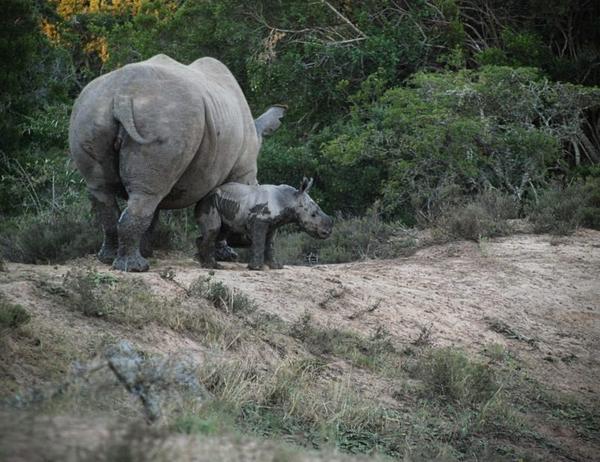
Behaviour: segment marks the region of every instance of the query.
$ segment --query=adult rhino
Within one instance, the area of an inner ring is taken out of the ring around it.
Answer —
[[[149,236],[160,209],[184,208],[195,204],[217,186],[227,182],[257,184],[257,158],[263,136],[277,129],[285,109],[281,106],[273,106],[257,119],[253,120],[247,101],[235,78],[225,65],[213,58],[201,58],[186,66],[161,54],[142,62],[130,64],[99,77],[88,84],[75,102],[70,119],[69,138],[71,157],[87,183],[93,206],[104,232],[104,240],[98,256],[101,261],[112,264],[114,268],[126,271],[146,271],[149,267],[146,257],[150,255]],[[127,198],[127,206],[121,214],[117,204],[117,197]]]

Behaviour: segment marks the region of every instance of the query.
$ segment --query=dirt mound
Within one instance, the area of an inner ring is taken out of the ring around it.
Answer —
[[[64,265],[6,264],[6,271],[0,273],[0,299],[22,305],[32,318],[28,324],[3,340],[0,364],[2,383],[9,384],[0,397],[7,397],[24,389],[54,384],[67,374],[70,363],[99,356],[113,341],[125,338],[144,351],[163,355],[184,353],[200,363],[215,355],[227,355],[239,339],[237,332],[217,331],[223,345],[215,350],[202,336],[189,334],[186,324],[201,332],[205,327],[192,321],[183,307],[175,314],[167,312],[188,296],[194,282],[207,281],[234,290],[211,297],[234,297],[237,292],[255,303],[259,314],[252,319],[276,319],[287,329],[281,337],[290,336],[290,327],[308,318],[321,328],[360,334],[368,339],[384,333],[400,352],[424,345],[458,347],[477,357],[492,345],[501,345],[532,377],[547,388],[575,396],[578,402],[596,402],[600,391],[600,231],[580,230],[575,235],[561,238],[539,235],[521,235],[479,242],[457,242],[423,248],[411,257],[308,267],[288,267],[275,271],[254,272],[237,263],[224,264],[224,269],[211,271],[202,268],[187,255],[159,254],[148,273],[128,274],[113,271],[90,256]],[[156,316],[168,316],[159,323],[136,313],[135,323],[122,311],[119,323],[102,318],[102,313],[83,314],[70,307],[64,281],[67,274],[83,269],[101,281],[139,282],[166,304],[152,307]],[[392,407],[404,406],[396,394],[410,396],[410,392],[388,384],[384,374],[376,377],[367,369],[356,368],[345,359],[331,357],[323,374],[351,377],[358,389],[370,390],[369,399],[375,394],[381,402]],[[264,337],[253,340],[254,330],[234,356],[267,369],[280,358],[277,342]],[[571,451],[580,451],[582,461],[595,450],[595,441],[582,446],[578,436],[558,427],[542,430]],[[194,447],[184,436],[170,436],[167,445]],[[303,347],[293,335],[285,339],[291,345],[287,354],[293,355]],[[248,321],[217,310],[216,315],[229,316],[229,326]],[[195,305],[191,318],[201,316],[204,305]],[[128,415],[140,414],[132,407]],[[569,459],[567,452],[558,458]]]

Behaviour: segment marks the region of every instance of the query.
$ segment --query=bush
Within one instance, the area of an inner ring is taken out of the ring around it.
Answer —
[[[56,212],[50,211],[35,215],[27,215],[12,220],[0,229],[0,252],[7,260],[25,263],[42,264],[48,264],[61,263],[71,259],[88,255],[96,252],[100,247],[102,240],[102,234],[99,226],[95,225],[89,214],[83,212],[77,208]]]
[[[600,230],[600,178],[589,178],[586,182],[577,182],[564,188],[555,187],[540,191],[536,200],[529,203],[527,209],[530,219],[533,223],[535,232],[541,233],[568,234],[572,232],[579,226],[584,226]]]
[[[466,406],[472,406],[477,405],[490,399],[498,389],[499,385],[496,382],[494,372],[489,366],[469,360],[463,352],[448,348],[443,348],[430,351],[418,360],[413,372],[423,383],[425,395],[446,402],[454,403]]]
[[[512,230],[507,220],[518,217],[519,205],[515,198],[507,194],[503,194],[496,191],[487,191],[475,197],[471,202],[450,207],[442,212],[436,219],[433,224],[436,231],[447,237],[478,241],[482,238],[496,237],[509,234]]]
[[[399,223],[385,223],[382,219],[376,204],[366,216],[353,218],[344,218],[339,214],[334,225],[332,234],[328,239],[322,240],[315,239],[302,232],[294,231],[281,233],[275,241],[276,254],[281,262],[285,264],[303,264],[310,263],[310,255],[314,256],[319,263],[340,263],[354,261],[369,258],[394,258],[411,254],[416,250],[416,242],[407,230]]]
[[[581,121],[585,110],[598,106],[599,90],[550,82],[535,69],[488,66],[479,70],[437,73],[416,73],[406,86],[392,88],[367,105],[362,100],[354,107],[348,120],[333,127],[329,138],[322,140],[323,165],[334,165],[332,169],[319,174],[338,189],[338,180],[346,190],[352,190],[357,181],[353,175],[337,178],[349,167],[362,172],[367,165],[380,169],[378,179],[369,186],[381,198],[384,215],[389,218],[402,218],[409,224],[423,218],[427,221],[434,219],[451,203],[494,189],[520,200],[534,189],[543,188],[548,182],[551,170],[573,157],[569,147],[586,142],[582,134]],[[336,203],[334,208],[343,208],[343,203]],[[330,191],[324,186],[324,195]]]
[[[31,318],[30,314],[20,305],[10,303],[0,298],[0,330],[8,328],[9,329],[14,329],[28,322]]]
[[[197,296],[202,297],[208,300],[217,308],[222,309],[229,313],[249,313],[255,311],[257,307],[256,303],[244,293],[234,288],[229,287],[220,281],[215,281],[209,276],[199,278],[193,282],[188,291],[191,296]]]

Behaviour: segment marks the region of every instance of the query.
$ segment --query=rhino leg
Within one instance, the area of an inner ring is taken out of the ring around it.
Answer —
[[[283,265],[276,260],[274,253],[274,239],[278,230],[274,229],[267,232],[265,244],[265,264],[271,269],[282,269]]]
[[[250,262],[249,260],[248,268],[252,270],[262,270],[265,259],[265,248],[269,225],[265,222],[257,219],[251,225],[251,232],[252,240]]]
[[[118,230],[117,225],[119,217],[119,209],[115,197],[110,195],[105,195],[91,194],[92,207],[97,218],[103,229],[103,241],[102,246],[97,255],[98,258],[102,263],[111,264],[117,255],[118,245]],[[103,200],[99,199],[101,196]]]
[[[152,245],[153,233],[157,225],[159,218],[159,210],[157,209],[154,214],[150,225],[147,229],[142,236],[140,244],[140,252],[143,257],[148,258],[153,257],[153,249]]]
[[[226,239],[221,239],[216,242],[216,259],[219,261],[233,262],[238,260],[239,256],[232,247],[229,246]]]
[[[159,201],[154,197],[133,194],[129,196],[128,205],[119,219],[118,226],[119,243],[117,256],[113,263],[113,268],[124,271],[140,272],[147,271],[149,267],[148,261],[141,254],[140,249],[140,245],[143,234],[147,231],[150,226],[153,219],[156,207]]]
[[[216,241],[220,234],[222,222],[217,210],[211,204],[209,198],[198,203],[195,209],[195,217],[202,237],[197,240],[197,248],[198,250],[197,257],[203,267],[208,268],[221,268],[216,259]]]

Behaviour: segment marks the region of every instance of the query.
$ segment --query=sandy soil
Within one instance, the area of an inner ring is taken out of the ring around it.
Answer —
[[[460,346],[471,352],[478,352],[491,343],[504,344],[531,369],[533,374],[553,388],[577,394],[586,400],[598,399],[600,387],[600,231],[581,230],[572,236],[561,238],[540,235],[519,235],[479,243],[461,242],[423,248],[413,256],[392,260],[382,260],[310,267],[287,267],[282,270],[257,272],[247,270],[243,264],[225,264],[225,269],[214,271],[214,278],[240,290],[256,300],[260,308],[292,323],[308,312],[316,322],[326,326],[353,330],[369,335],[383,328],[400,344],[408,345],[419,337],[423,329],[429,330],[432,344]],[[114,272],[89,257],[58,266],[7,264],[8,272],[0,273],[0,289],[8,298],[24,305],[34,314],[56,323],[76,324],[83,336],[92,329],[100,328],[102,321],[81,318],[57,309],[36,288],[41,282],[60,284],[62,276],[72,267],[91,266],[100,271]],[[145,279],[157,293],[175,295],[197,278],[210,274],[190,258],[159,254],[148,273],[122,276]],[[196,343],[168,331],[139,332],[139,341],[160,352],[170,352],[182,349],[201,352]],[[159,275],[169,269],[175,273],[175,281],[167,281]]]

